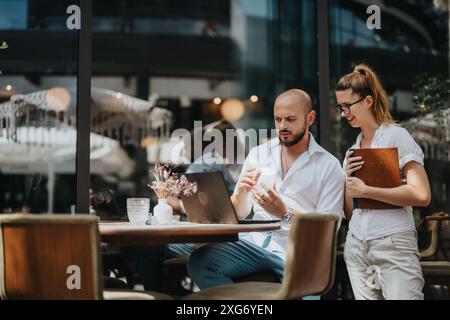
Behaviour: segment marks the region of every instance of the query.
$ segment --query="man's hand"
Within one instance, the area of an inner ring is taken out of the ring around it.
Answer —
[[[244,173],[239,180],[236,188],[237,194],[245,194],[252,190],[256,184],[261,174],[261,172],[255,168],[247,168]]]
[[[271,189],[266,184],[262,184],[262,190],[255,190],[257,189],[252,190],[253,197],[257,204],[269,213],[281,218],[287,211],[288,208],[282,200],[276,188],[275,183]]]

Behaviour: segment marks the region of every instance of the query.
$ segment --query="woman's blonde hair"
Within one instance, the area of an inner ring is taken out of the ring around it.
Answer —
[[[374,116],[378,124],[385,123],[395,123],[389,111],[389,105],[387,95],[378,77],[372,69],[366,65],[360,64],[354,68],[354,72],[347,74],[340,78],[337,84],[336,91],[344,91],[350,89],[361,98],[371,95],[374,99],[372,110]]]

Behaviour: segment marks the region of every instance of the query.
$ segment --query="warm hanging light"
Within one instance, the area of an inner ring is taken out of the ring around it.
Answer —
[[[222,104],[221,108],[221,112],[222,116],[225,120],[233,121],[234,120],[239,120],[243,116],[245,112],[245,108],[244,104],[241,100],[237,99],[228,99]]]
[[[46,99],[48,104],[52,106],[57,109],[64,110],[65,110],[69,107],[71,102],[71,98],[70,94],[67,89],[60,87],[53,87],[55,88],[48,89]]]

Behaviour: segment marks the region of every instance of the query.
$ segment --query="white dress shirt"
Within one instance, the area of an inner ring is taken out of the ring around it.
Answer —
[[[381,209],[377,210],[371,209],[354,209],[349,225],[349,229],[360,241],[367,241],[404,231],[415,230],[415,224],[411,206],[407,206],[399,209]],[[414,161],[422,165],[424,156],[421,149],[408,132],[407,130],[399,126],[383,123],[376,131],[370,148],[385,148],[398,147],[399,165],[401,171],[404,167],[409,161]],[[361,144],[362,134],[360,133],[357,138],[356,142],[351,148],[359,149]]]
[[[282,175],[280,142],[278,138],[273,139],[267,143],[256,147],[251,150],[244,163],[241,174],[248,168],[254,167],[260,170],[261,174],[257,184],[264,183],[272,188],[274,184],[283,201],[288,207],[303,213],[309,213],[313,212],[343,216],[343,206],[345,179],[345,175],[338,160],[323,148],[316,143],[311,133],[308,149],[297,158],[291,166],[283,179]],[[285,259],[290,224],[282,222],[282,226],[280,230],[269,232],[257,232],[244,235],[245,239],[250,240]],[[265,220],[280,219],[267,212],[254,202],[251,192],[247,199],[254,212],[254,219]]]

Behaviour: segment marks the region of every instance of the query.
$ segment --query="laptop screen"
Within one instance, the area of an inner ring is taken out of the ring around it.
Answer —
[[[238,220],[229,196],[222,172],[220,171],[214,171],[212,172],[206,172],[185,174],[187,179],[191,182],[197,182],[198,186],[196,194],[188,197],[184,196],[181,197],[187,215],[190,222],[201,223],[217,223],[234,224],[238,223]]]

